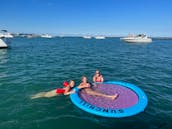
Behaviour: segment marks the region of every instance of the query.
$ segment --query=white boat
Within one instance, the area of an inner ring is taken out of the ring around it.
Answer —
[[[145,34],[140,34],[135,36],[131,35],[130,35],[127,37],[119,38],[122,40],[129,43],[148,43],[152,42],[152,39],[147,37]]]
[[[0,33],[0,38],[13,38],[13,35],[9,33]]]
[[[15,37],[6,30],[1,30],[2,32],[0,34],[0,38],[12,38]]]
[[[83,38],[87,39],[91,39],[93,37],[86,35],[88,36],[83,36]]]
[[[1,38],[0,41],[0,48],[7,48],[8,46]]]
[[[103,36],[96,36],[95,39],[105,39],[105,37]]]
[[[44,38],[52,38],[52,36],[48,34],[42,34],[41,37]]]

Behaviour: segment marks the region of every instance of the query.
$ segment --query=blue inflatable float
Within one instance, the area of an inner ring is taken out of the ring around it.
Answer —
[[[148,100],[146,94],[138,87],[132,84],[127,83],[123,82],[113,81],[109,81],[107,82],[95,84],[97,85],[93,87],[93,90],[106,94],[116,94],[116,92],[119,96],[114,100],[107,98],[98,96],[90,95],[85,92],[85,90],[79,90],[76,88],[75,87],[76,92],[75,93],[70,95],[71,101],[79,108],[89,113],[105,117],[112,117],[116,118],[127,117],[132,116],[144,111],[148,103]]]

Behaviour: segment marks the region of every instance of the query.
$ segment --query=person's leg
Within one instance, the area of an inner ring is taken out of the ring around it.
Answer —
[[[56,93],[56,89],[48,92],[41,92],[31,96],[31,99],[43,98],[47,98],[57,96],[59,94]]]
[[[58,94],[56,90],[51,90],[53,91],[46,92],[44,96],[45,97],[47,98],[57,96]]]
[[[108,95],[98,92],[95,91],[90,89],[86,89],[86,93],[92,95],[100,96],[101,97],[105,97],[113,99],[117,98],[118,94],[112,95]]]

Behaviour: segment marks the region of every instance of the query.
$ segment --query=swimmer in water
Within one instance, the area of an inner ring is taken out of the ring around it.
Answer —
[[[72,80],[71,79],[69,83],[65,81],[63,84],[64,88],[57,88],[57,89],[46,92],[41,92],[31,96],[31,99],[44,98],[48,98],[57,96],[61,94],[66,95],[68,95],[73,93],[76,92],[72,90],[73,86],[74,88],[75,82]]]

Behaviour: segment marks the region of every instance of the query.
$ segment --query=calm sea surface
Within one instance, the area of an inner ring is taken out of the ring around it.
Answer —
[[[172,40],[153,40],[153,42],[149,44],[130,44],[122,42],[119,38],[108,38],[103,40],[76,38],[69,38],[54,38],[50,39],[36,38],[29,39],[25,38],[17,38],[11,39],[10,45],[11,49],[1,49],[0,52],[0,129],[172,129]],[[30,96],[37,93],[45,91],[49,91],[62,86],[62,81],[74,79],[78,85],[82,75],[86,75],[90,81],[96,69],[100,70],[106,80],[110,80],[123,81],[137,85],[147,94],[149,101],[148,105],[145,111],[135,116],[120,119],[99,117],[85,112],[77,108],[70,100],[69,96],[61,96],[49,98],[43,98],[31,100]]]

